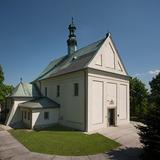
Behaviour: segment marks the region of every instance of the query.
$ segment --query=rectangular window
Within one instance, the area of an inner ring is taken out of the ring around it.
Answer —
[[[47,87],[45,87],[45,95],[47,98]]]
[[[30,112],[28,112],[28,120],[30,120]]]
[[[78,96],[79,92],[79,84],[78,83],[74,83],[74,96]]]
[[[61,96],[60,95],[60,87],[61,86],[57,85],[57,97]]]
[[[24,119],[26,119],[26,114],[27,114],[25,110],[24,115]]]
[[[23,111],[22,112],[22,121],[24,117]]]
[[[44,112],[44,118],[45,120],[49,119],[49,112]]]

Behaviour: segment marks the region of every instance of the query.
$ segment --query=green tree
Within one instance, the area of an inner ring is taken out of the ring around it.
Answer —
[[[13,86],[12,85],[8,85],[4,84],[4,75],[3,70],[1,64],[0,67],[0,102],[1,106],[4,106],[5,101],[7,94],[8,96],[11,92],[12,94],[13,88]]]
[[[140,134],[140,140],[143,144],[144,145],[143,149],[144,149],[143,159],[148,160],[153,160],[151,159],[158,160],[160,159],[160,102],[160,72],[155,78],[154,77],[150,83],[149,83],[151,88],[150,99],[150,106],[145,117],[144,118],[144,126],[140,126],[138,127],[140,131],[139,136]]]
[[[146,88],[145,89],[145,84],[140,80],[137,78],[130,78],[130,113],[131,117],[132,117],[136,116],[138,119],[142,119],[142,118],[146,112],[147,111],[148,103],[147,96],[148,98],[148,92]]]
[[[2,84],[4,80],[4,75],[3,70],[1,64],[0,67],[0,84]]]
[[[150,103],[151,103],[156,106],[159,106],[160,108],[160,72],[158,75],[157,74],[155,78],[154,76],[151,82],[149,82],[151,89],[150,99]]]

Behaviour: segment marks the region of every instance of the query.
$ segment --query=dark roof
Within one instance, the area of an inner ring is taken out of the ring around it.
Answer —
[[[20,103],[18,106],[22,108],[27,108],[36,109],[40,109],[55,108],[59,108],[60,106],[59,104],[52,100],[46,97],[39,97],[41,98],[37,98],[29,101],[28,102]]]
[[[37,87],[33,84],[20,82],[14,89],[11,95],[7,96],[10,97],[37,97],[41,96],[41,95]]]
[[[52,61],[43,71],[33,82],[39,80],[45,79],[47,78],[56,76],[75,71],[80,70],[86,67],[86,66],[95,55],[107,37],[100,40],[89,45],[78,50],[73,54],[72,55],[68,55],[64,56]]]

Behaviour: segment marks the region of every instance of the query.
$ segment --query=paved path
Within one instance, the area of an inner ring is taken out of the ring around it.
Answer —
[[[139,141],[139,135],[137,134],[138,132],[137,128],[134,126],[136,126],[141,123],[131,122],[131,124],[123,125],[116,127],[111,127],[98,131],[99,133],[114,140],[118,142],[124,146],[128,148],[138,148],[142,147],[141,143]]]
[[[136,131],[131,127],[133,126],[123,126],[120,130],[119,132],[112,129],[110,128],[109,130],[111,131],[103,130],[102,129],[101,133],[109,137],[112,137],[116,139],[117,141],[122,142],[125,144],[125,146],[122,146],[122,147],[107,153],[94,155],[84,156],[65,156],[49,155],[31,152],[27,149],[15,139],[6,131],[0,128],[0,160],[138,160],[138,157],[141,151],[141,149],[137,148],[140,146],[131,146],[131,144],[129,141],[130,145],[126,145],[128,143],[123,139],[129,135],[127,134],[135,135],[133,133]],[[118,135],[122,135],[119,137],[118,138],[115,134],[111,134],[113,130],[114,130],[114,133],[117,133]],[[133,138],[134,141],[135,137],[133,136],[134,137],[131,136],[130,138],[126,138],[129,140]],[[129,132],[127,131],[132,131],[134,132]],[[125,131],[126,131],[128,132],[126,133]]]

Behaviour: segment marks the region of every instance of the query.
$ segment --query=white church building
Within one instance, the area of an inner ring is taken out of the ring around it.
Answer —
[[[50,62],[49,64],[35,80],[30,83],[24,83],[21,81],[15,88],[12,94],[8,98],[8,102],[9,112],[6,121],[6,125],[15,126],[20,123],[24,125],[27,128],[36,128],[56,124],[56,123],[71,127],[76,129],[89,132],[103,128],[129,123],[130,119],[129,108],[130,108],[129,95],[129,77],[122,61],[113,41],[110,33],[107,33],[105,37],[80,49],[77,49],[77,42],[75,32],[76,28],[73,22],[68,26],[69,32],[69,37],[67,41],[68,49],[68,53],[62,57],[61,57]]]

